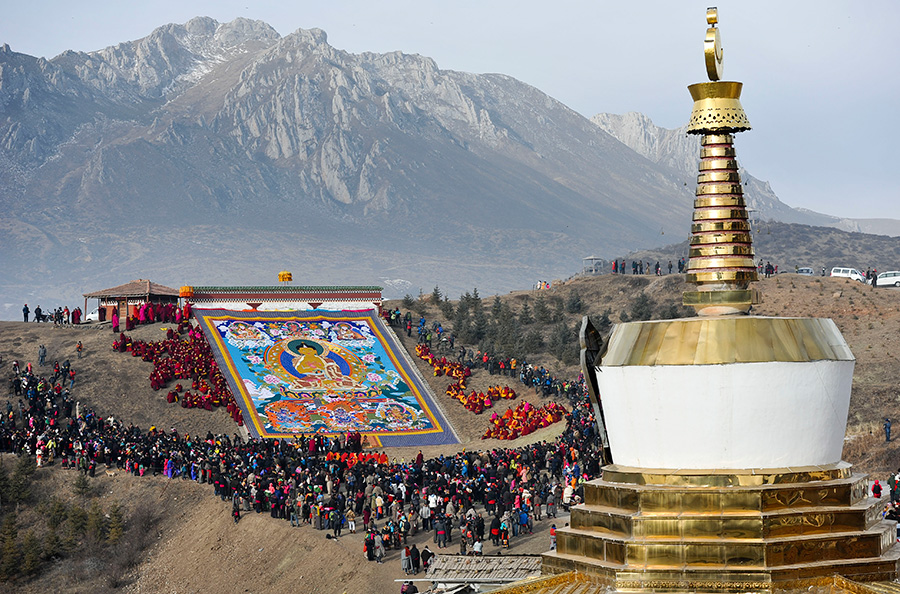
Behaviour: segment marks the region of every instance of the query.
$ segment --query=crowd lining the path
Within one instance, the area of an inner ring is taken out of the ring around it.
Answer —
[[[229,506],[236,523],[244,513],[268,514],[293,526],[309,525],[339,537],[344,532],[365,531],[364,548],[367,560],[382,561],[386,551],[398,548],[405,572],[412,574],[427,566],[430,550],[419,551],[406,540],[421,530],[432,532],[434,545],[440,549],[458,542],[459,552],[481,554],[486,541],[498,547],[508,547],[513,537],[531,532],[536,521],[555,517],[559,508],[581,500],[581,483],[599,475],[601,459],[592,412],[582,378],[570,382],[554,379],[546,370],[523,366],[516,375],[505,360],[503,370],[546,396],[567,394],[572,406],[570,411],[555,403],[534,408],[565,420],[565,430],[553,441],[543,441],[524,446],[461,452],[425,459],[421,452],[412,460],[391,459],[385,452],[365,450],[359,435],[302,436],[289,440],[242,439],[239,435],[181,435],[176,429],[142,428],[74,405],[69,389],[61,387],[62,366],[51,373],[16,363],[15,380],[10,382],[10,394],[22,395],[16,408],[10,400],[0,423],[0,451],[36,457],[38,466],[56,465],[94,476],[98,468],[117,469],[138,477],[159,475],[174,480],[189,480],[206,485]],[[172,381],[190,382],[190,390],[179,384],[167,393],[167,401],[197,408],[225,407],[239,425],[243,421],[200,331],[183,319],[161,342],[143,342],[119,332],[112,348],[155,364],[149,378],[153,389],[162,390]],[[501,368],[496,357],[479,354],[480,361],[493,373]],[[472,374],[468,364],[450,365],[451,373]]]

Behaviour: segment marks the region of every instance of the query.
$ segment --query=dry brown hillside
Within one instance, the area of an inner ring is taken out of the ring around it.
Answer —
[[[142,553],[142,562],[120,579],[113,580],[107,567],[94,550],[75,551],[30,582],[0,583],[0,592],[55,592],[92,593],[113,591],[111,584],[130,592],[297,592],[302,593],[391,592],[400,590],[395,580],[403,578],[398,551],[389,551],[384,566],[364,561],[361,533],[331,540],[309,527],[295,528],[266,514],[247,514],[236,527],[230,519],[230,505],[214,497],[211,486],[150,476],[136,477],[112,470],[108,475],[101,466],[91,483],[90,501],[96,500],[105,512],[118,502],[128,518],[139,508],[159,519],[150,525],[150,547]],[[135,424],[145,430],[152,426],[175,427],[183,434],[234,433],[238,428],[224,411],[187,409],[165,403],[164,391],[153,392],[147,379],[152,365],[132,356],[111,351],[113,336],[109,327],[54,327],[50,324],[0,322],[0,372],[6,378],[14,361],[37,363],[37,345],[44,344],[48,351],[48,372],[53,361],[69,359],[78,375],[73,395],[82,407]],[[54,497],[76,507],[90,507],[74,495],[75,472],[56,465],[36,471],[30,501],[20,507],[17,520],[20,536],[33,530],[42,541],[46,532],[44,515]],[[511,443],[479,439],[487,424],[487,415],[476,416],[442,394],[448,380],[433,377],[425,363],[415,360],[424,376],[430,381],[462,441],[458,446],[424,448],[427,457],[465,449],[502,447]],[[537,554],[549,549],[549,521],[539,522],[534,535],[515,540],[509,554]],[[165,338],[165,324],[138,327],[131,335],[149,340]],[[564,425],[560,423],[517,441],[516,445],[542,439],[553,440]],[[500,381],[484,372],[477,370],[469,386],[482,389]],[[416,449],[394,449],[389,454],[400,459],[415,456]],[[3,454],[0,461],[11,474],[16,458]],[[431,536],[421,534],[413,540],[421,548],[431,543]],[[76,359],[74,345],[80,339],[86,347],[82,359]],[[485,553],[498,552],[488,543]]]

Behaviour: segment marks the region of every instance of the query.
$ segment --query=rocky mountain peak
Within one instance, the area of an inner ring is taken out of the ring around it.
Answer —
[[[137,99],[158,99],[181,91],[195,83],[217,63],[225,61],[239,54],[270,46],[280,40],[280,35],[265,22],[241,18],[222,24],[208,17],[197,17],[184,24],[167,24],[156,29],[144,38],[119,44],[89,53],[66,53],[55,59],[74,69],[85,83],[122,102],[128,102]]]
[[[318,28],[305,29],[300,28],[285,37],[285,41],[300,44],[307,44],[315,46],[328,44],[326,32]]]
[[[630,112],[622,115],[605,113],[598,114],[590,118],[592,122],[639,154],[655,162],[688,174],[696,173],[699,154],[699,139],[686,133],[687,125],[674,129],[668,129],[657,126],[648,116],[638,112]]]

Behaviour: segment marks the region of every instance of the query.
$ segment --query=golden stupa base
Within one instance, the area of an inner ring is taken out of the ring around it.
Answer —
[[[799,468],[735,471],[701,470],[681,471],[629,468],[612,465],[604,468],[602,478],[585,484],[585,503],[572,508],[570,527],[557,529],[557,550],[544,554],[542,572],[548,574],[576,571],[586,573],[621,592],[769,592],[813,585],[822,578],[838,575],[861,581],[896,580],[900,553],[896,537],[896,523],[881,519],[881,500],[868,497],[866,476],[853,473],[849,464],[842,464]]]

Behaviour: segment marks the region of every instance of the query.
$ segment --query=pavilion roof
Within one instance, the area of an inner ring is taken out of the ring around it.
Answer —
[[[141,296],[159,296],[178,297],[180,293],[178,289],[176,289],[155,283],[145,279],[138,279],[122,285],[90,293],[82,294],[86,298],[132,297]]]

